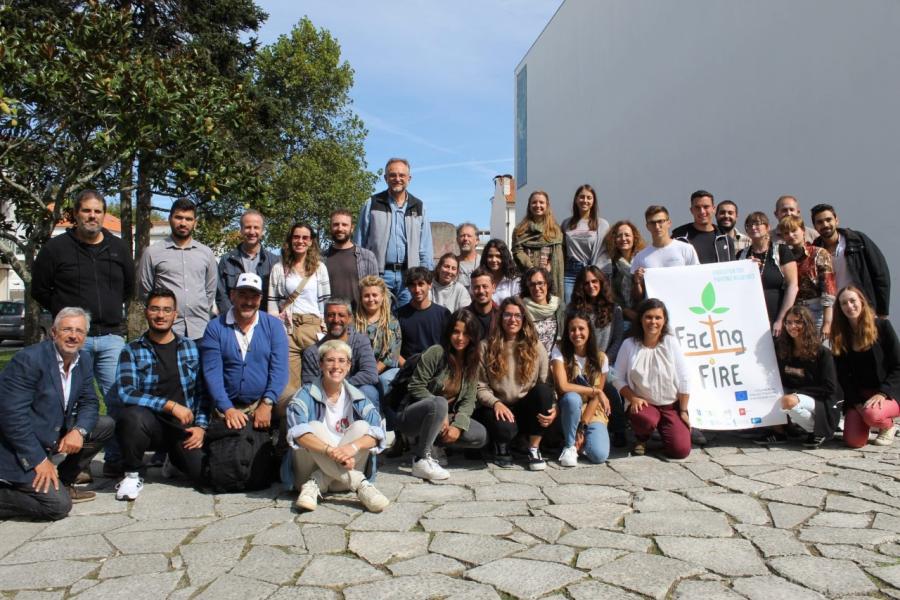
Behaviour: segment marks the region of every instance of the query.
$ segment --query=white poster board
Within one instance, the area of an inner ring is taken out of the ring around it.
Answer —
[[[748,260],[727,263],[651,269],[645,270],[645,283],[648,297],[660,298],[668,309],[670,332],[677,338],[684,352],[693,377],[689,406],[692,426],[700,429],[717,430],[732,430],[783,424],[788,422],[776,403],[783,393],[757,264]]]

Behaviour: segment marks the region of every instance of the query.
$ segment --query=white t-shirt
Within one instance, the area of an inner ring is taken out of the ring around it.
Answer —
[[[660,248],[651,245],[646,247],[637,254],[632,261],[631,272],[635,273],[638,268],[655,268],[694,265],[701,264],[693,246],[679,240],[673,240],[667,245]]]
[[[843,235],[839,235],[839,240],[832,258],[835,279],[836,289],[840,290],[853,283],[847,268],[845,255],[846,247],[846,239]]]
[[[575,361],[578,368],[578,372],[575,376],[584,373],[587,357],[575,355]],[[565,363],[564,357],[558,347],[554,347],[551,352],[550,357],[550,362],[557,361]],[[608,358],[604,352],[603,357],[603,361],[601,365],[601,373],[606,375],[609,371],[609,363]]]
[[[351,425],[353,421],[352,408],[352,402],[348,401],[345,388],[342,386],[338,399],[334,404],[327,400],[325,402],[326,409],[324,422],[331,440],[331,445],[338,445],[340,441],[346,431]]]
[[[320,314],[318,299],[318,281],[317,277],[318,273],[314,273],[305,283],[302,291],[292,304],[292,313],[299,315],[309,314],[316,315]],[[285,278],[285,287],[289,295],[292,293],[304,278],[292,270]]]

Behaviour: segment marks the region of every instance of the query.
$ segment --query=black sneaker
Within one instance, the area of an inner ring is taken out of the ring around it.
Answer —
[[[513,461],[507,444],[495,443],[494,459],[494,463],[501,468],[509,468],[513,466]]]
[[[820,436],[810,433],[807,437],[806,441],[802,444],[805,448],[814,449],[818,448],[828,439],[824,436]]]
[[[754,443],[758,445],[779,445],[787,443],[787,436],[783,433],[775,432],[773,431],[766,434],[761,438],[753,440]]]
[[[543,471],[546,467],[546,463],[543,459],[539,448],[530,448],[528,452],[528,469],[532,471]]]
[[[611,445],[616,448],[623,448],[627,446],[627,437],[625,433],[620,431],[612,432],[611,441]]]

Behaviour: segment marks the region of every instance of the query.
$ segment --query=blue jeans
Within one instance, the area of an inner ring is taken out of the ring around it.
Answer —
[[[86,338],[84,350],[90,353],[94,364],[94,376],[102,395],[109,416],[115,420],[121,408],[121,404],[115,400],[115,395],[109,394],[109,390],[115,385],[116,372],[120,354],[125,345],[125,341],[122,336],[111,334],[97,336],[90,336]],[[105,444],[105,462],[120,462],[121,455],[116,437],[112,436]]]
[[[411,294],[404,284],[404,278],[405,272],[392,270],[387,270],[380,275],[388,288],[394,296],[393,310],[396,311],[396,309],[409,303],[411,299]]]
[[[381,400],[386,396],[390,389],[391,384],[399,371],[399,367],[385,369],[379,376],[379,381],[378,390]]]
[[[565,446],[570,447],[575,445],[576,434],[583,407],[581,395],[575,392],[567,392],[559,400],[560,421],[563,432]],[[605,462],[609,456],[610,444],[607,428],[602,422],[589,423],[585,430],[585,440],[582,452],[591,463],[597,464]]]
[[[381,414],[381,403],[378,390],[375,385],[367,384],[356,386],[364,395],[379,411]]]
[[[570,302],[576,280],[578,276],[587,264],[571,259],[567,259],[565,264],[564,275],[564,300],[567,305]]]

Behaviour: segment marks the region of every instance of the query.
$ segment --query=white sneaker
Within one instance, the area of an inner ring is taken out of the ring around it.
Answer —
[[[412,464],[412,475],[430,481],[445,480],[449,478],[450,474],[435,461],[429,454],[418,460],[414,460]]]
[[[368,481],[364,480],[357,489],[357,496],[360,501],[367,510],[374,513],[378,513],[383,511],[388,506],[390,502],[387,497],[383,494],[372,484]]]
[[[127,474],[116,486],[116,499],[122,501],[133,501],[137,499],[143,487],[143,480],[136,474]]]
[[[315,480],[311,479],[302,485],[300,492],[296,501],[295,502],[295,506],[299,509],[309,511],[316,510],[318,498],[321,494],[318,486]]]
[[[880,430],[876,438],[872,442],[873,445],[884,446],[888,446],[892,444],[897,430],[897,425],[893,425],[886,429]]]
[[[574,467],[578,464],[577,460],[578,456],[576,448],[573,446],[564,448],[559,458],[559,462],[561,466],[568,467]]]

